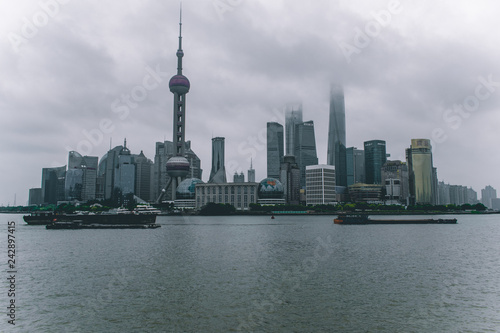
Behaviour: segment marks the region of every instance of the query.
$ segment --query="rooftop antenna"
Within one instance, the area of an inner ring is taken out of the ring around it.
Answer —
[[[112,148],[112,137],[110,137],[110,151]]]

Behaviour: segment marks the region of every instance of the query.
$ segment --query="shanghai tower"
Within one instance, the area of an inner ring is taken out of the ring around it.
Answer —
[[[346,151],[346,136],[345,113],[345,108],[343,87],[332,83],[330,93],[330,106],[329,123],[327,157],[327,164],[335,166],[336,176],[336,186],[347,186],[347,174]]]

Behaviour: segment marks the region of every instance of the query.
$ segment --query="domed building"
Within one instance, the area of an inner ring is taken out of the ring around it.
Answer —
[[[196,206],[195,194],[196,184],[204,184],[204,182],[197,178],[187,178],[182,181],[178,186],[176,192],[175,208],[186,209],[194,209]]]
[[[177,188],[176,193],[176,198],[179,199],[190,199],[194,200],[195,198],[195,188],[196,184],[201,184],[205,183],[201,180],[197,178],[187,178],[181,182]]]
[[[258,188],[258,203],[262,205],[270,205],[285,204],[284,195],[284,190],[283,186],[280,181],[274,178],[265,178],[259,183]]]

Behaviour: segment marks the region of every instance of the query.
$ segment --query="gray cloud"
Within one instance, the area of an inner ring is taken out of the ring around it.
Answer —
[[[295,1],[244,1],[219,16],[213,2],[183,1],[184,71],[191,81],[192,88],[187,98],[187,137],[201,159],[205,177],[209,174],[212,135],[226,137],[226,162],[234,161],[246,172],[250,153],[240,147],[255,147],[254,164],[258,178],[264,178],[266,171],[265,143],[257,137],[265,128],[266,122],[276,120],[277,112],[288,102],[303,101],[305,120],[314,119],[319,160],[325,163],[330,82],[342,83],[345,88],[348,145],[362,147],[364,140],[382,139],[387,141],[388,149],[393,158],[404,159],[404,150],[415,137],[431,138],[433,129],[442,128],[447,136],[443,143],[434,143],[434,163],[438,168],[438,177],[452,183],[471,186],[477,191],[489,184],[500,189],[500,181],[495,172],[500,160],[494,153],[498,139],[500,87],[455,129],[443,117],[444,112],[474,93],[480,77],[492,76],[494,81],[500,81],[500,73],[497,62],[500,45],[495,28],[499,4],[491,0],[472,3],[464,1],[418,2],[401,1],[401,13],[391,16],[390,22],[348,63],[338,43],[353,43],[357,29],[364,31],[367,23],[374,20],[373,14],[388,9],[389,1],[324,1],[310,3]],[[111,136],[114,145],[121,144],[125,136],[133,153],[143,150],[148,158],[154,158],[154,142],[171,138],[172,94],[168,91],[168,77],[142,101],[126,116],[112,111],[112,103],[142,83],[148,67],[175,74],[176,67],[178,1],[130,1],[114,3],[91,1],[81,2],[71,1],[59,7],[59,11],[15,52],[8,37],[13,33],[21,34],[24,16],[29,20],[42,10],[38,1],[0,4],[0,105],[2,116],[1,146],[5,162],[2,166],[0,204],[12,203],[15,192],[19,203],[27,202],[28,188],[40,186],[41,167],[66,164],[68,146],[74,149],[86,138],[85,133],[97,129],[104,118],[110,120],[114,130],[103,134],[99,144],[92,146],[91,155],[102,157],[109,147]]]

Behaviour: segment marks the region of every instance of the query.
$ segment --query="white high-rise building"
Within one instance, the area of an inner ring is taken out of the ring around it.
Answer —
[[[335,167],[332,165],[311,165],[306,167],[306,205],[333,204],[336,202],[336,190]]]

